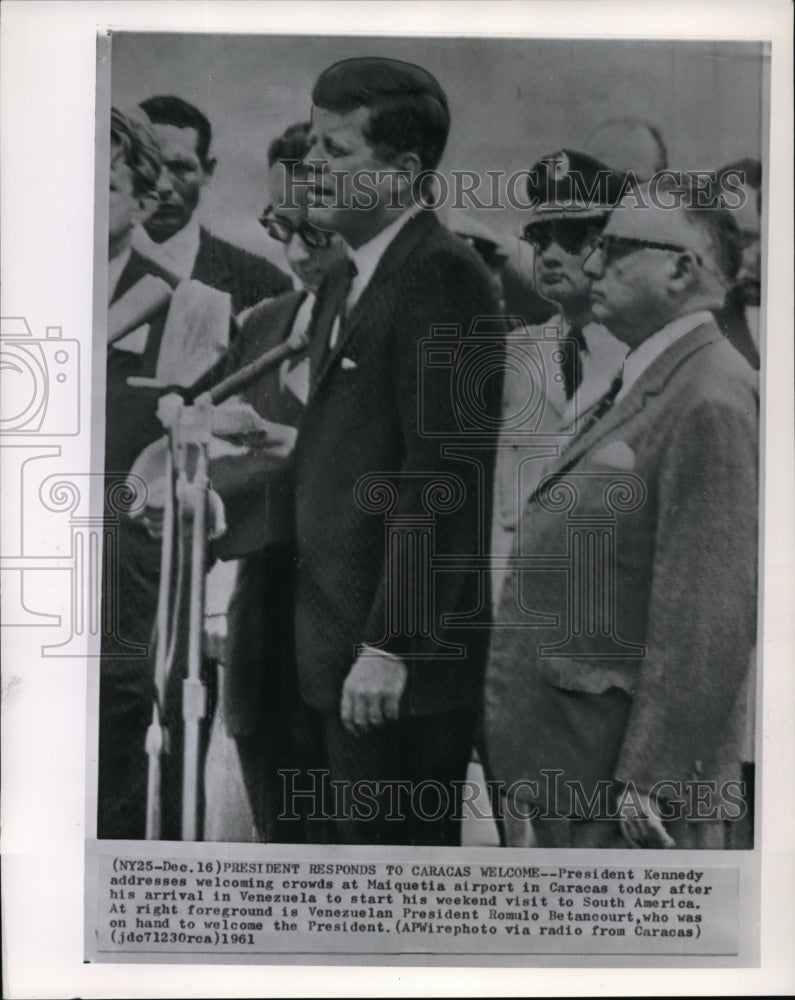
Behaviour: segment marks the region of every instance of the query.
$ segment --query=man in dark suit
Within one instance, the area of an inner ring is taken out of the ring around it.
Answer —
[[[458,843],[459,832],[451,783],[465,778],[480,695],[485,644],[484,631],[469,627],[488,606],[487,570],[453,568],[434,574],[422,559],[486,555],[492,473],[488,431],[469,454],[453,389],[456,359],[468,358],[467,339],[474,318],[496,312],[489,279],[475,253],[440,225],[434,213],[412,203],[413,180],[439,163],[449,131],[448,101],[434,76],[419,67],[387,59],[367,58],[340,62],[322,73],[313,90],[312,146],[306,160],[315,167],[307,214],[316,227],[336,231],[347,243],[354,268],[343,265],[320,289],[310,345],[310,390],[294,453],[296,541],[295,610],[296,671],[299,700],[293,730],[304,742],[302,773],[284,776],[286,809],[313,801],[318,822],[307,836],[353,843]],[[436,323],[445,327],[443,377],[429,392],[420,351]],[[486,379],[481,417],[495,418],[499,404],[499,378]],[[313,769],[325,770],[335,784],[324,804]],[[423,804],[413,794],[424,781],[432,791]],[[499,340],[488,345],[489,359],[499,355]],[[420,562],[400,561],[415,550]]]
[[[741,818],[740,764],[744,739],[747,676],[756,627],[758,399],[755,373],[722,335],[709,311],[719,304],[740,260],[731,218],[721,209],[700,209],[693,188],[660,183],[656,204],[642,187],[643,205],[632,194],[614,211],[584,268],[592,281],[593,313],[630,348],[621,375],[592,411],[581,416],[579,432],[526,502],[515,573],[503,594],[499,626],[494,630],[486,686],[487,739],[494,776],[505,783],[515,811],[531,815],[539,847],[722,847],[728,820]]]
[[[214,544],[214,554],[223,560],[240,559],[228,614],[228,642],[223,684],[223,701],[226,729],[236,740],[244,780],[258,838],[263,841],[301,839],[300,829],[279,821],[282,792],[277,769],[292,766],[289,706],[295,702],[292,582],[294,563],[294,531],[292,474],[289,460],[279,460],[280,452],[291,448],[290,430],[299,425],[309,390],[309,363],[306,350],[288,359],[241,392],[242,400],[270,423],[269,437],[243,455],[220,457],[211,463],[211,478],[226,510],[227,532]],[[287,167],[301,163],[308,149],[309,122],[289,127],[268,149],[270,201],[259,220],[270,236],[282,245],[286,259],[302,288],[263,302],[250,311],[223,365],[211,380],[236,370],[285,341],[290,336],[306,336],[319,286],[326,274],[346,257],[346,247],[338,235],[309,226],[306,217],[306,189],[296,192],[298,196],[290,208]]]
[[[144,100],[140,106],[150,122],[163,156],[163,168],[157,185],[158,207],[135,234],[134,245],[143,254],[182,278],[193,278],[230,295],[234,315],[264,299],[289,291],[292,286],[289,277],[264,258],[235,246],[210,233],[200,225],[197,212],[202,191],[215,170],[216,160],[211,154],[211,125],[205,115],[192,105],[176,96],[162,95]]]

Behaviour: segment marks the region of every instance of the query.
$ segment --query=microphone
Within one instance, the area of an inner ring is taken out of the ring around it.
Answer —
[[[158,389],[160,395],[175,393],[181,397],[186,404],[191,404],[201,395],[207,393],[211,403],[218,404],[245,388],[264,375],[278,368],[284,360],[304,351],[308,347],[309,339],[307,330],[293,331],[287,339],[228,375],[213,386],[206,387],[206,373],[190,386],[186,387],[162,382],[157,379],[133,376],[126,380],[131,387]]]

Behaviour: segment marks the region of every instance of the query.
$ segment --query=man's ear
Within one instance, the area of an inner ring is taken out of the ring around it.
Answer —
[[[405,173],[411,182],[422,172],[422,165],[419,155],[413,151],[407,151],[397,155],[394,162],[401,172]]]
[[[209,156],[202,161],[202,167],[206,180],[213,176],[217,161],[216,158]]]
[[[698,273],[699,264],[694,254],[688,250],[677,254],[671,259],[668,282],[670,290],[677,292],[687,291],[695,285],[698,279]]]

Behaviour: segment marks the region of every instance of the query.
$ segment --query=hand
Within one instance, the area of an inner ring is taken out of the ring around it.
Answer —
[[[251,404],[233,397],[213,408],[212,421],[212,433],[216,436],[238,445],[243,445],[253,449],[266,451],[275,458],[287,458],[292,451],[297,435],[297,428],[269,421],[260,416]]]
[[[636,848],[672,848],[677,847],[675,841],[667,832],[648,795],[635,792],[632,802],[626,802],[623,807],[625,813],[619,817],[622,834],[629,845]],[[642,815],[639,815],[635,805],[639,805]]]
[[[381,726],[388,720],[398,719],[400,701],[406,685],[408,670],[404,663],[397,657],[374,650],[360,654],[351,669],[343,686],[341,702],[341,718],[344,726],[351,733],[366,731],[371,727]]]

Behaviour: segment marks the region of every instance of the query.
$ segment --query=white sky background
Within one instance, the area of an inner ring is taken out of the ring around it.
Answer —
[[[762,109],[762,58],[759,44],[727,42],[560,39],[385,38],[159,34],[114,32],[112,44],[112,102],[125,109],[156,93],[174,93],[197,105],[211,119],[218,167],[203,211],[218,234],[279,260],[279,252],[255,220],[265,204],[266,153],[269,142],[289,124],[309,118],[312,84],[323,69],[337,60],[358,55],[389,56],[419,63],[437,76],[451,103],[452,128],[441,169],[526,171],[539,157],[560,148],[581,148],[591,131],[605,119],[632,114],[654,123],[664,135],[672,168],[710,170],[743,156],[760,157]],[[516,235],[522,221],[512,212],[480,212],[481,220],[506,234]],[[517,190],[525,198],[524,183]]]

